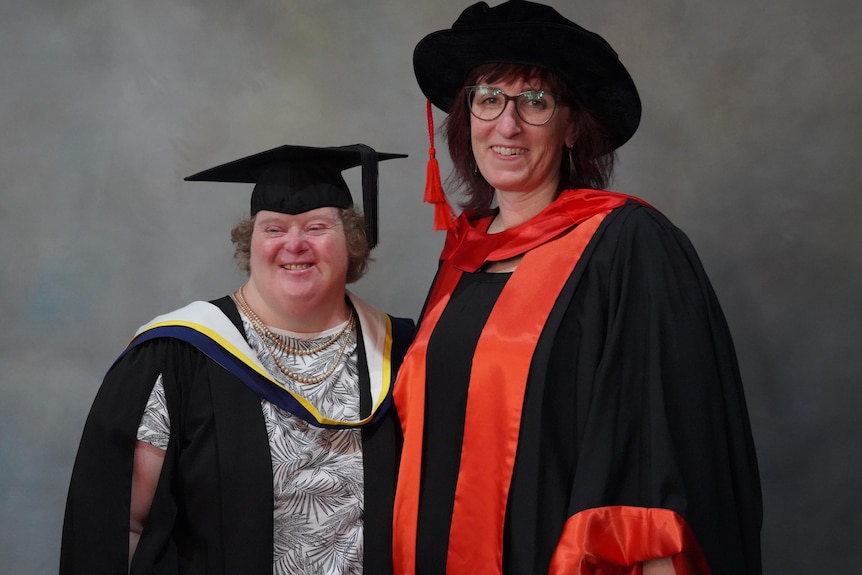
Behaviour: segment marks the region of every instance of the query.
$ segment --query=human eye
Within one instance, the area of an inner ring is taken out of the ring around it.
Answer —
[[[484,107],[498,107],[501,100],[500,95],[502,91],[496,88],[487,86],[478,86],[475,92],[474,103]]]
[[[264,233],[268,235],[275,235],[284,232],[283,227],[279,225],[275,222],[269,221],[262,221],[257,225],[257,229]]]
[[[332,220],[315,220],[306,224],[305,229],[306,233],[319,235],[331,229],[335,226],[335,222]]]
[[[520,101],[523,108],[532,111],[543,111],[553,104],[552,97],[542,91],[536,90],[532,90],[520,93]]]

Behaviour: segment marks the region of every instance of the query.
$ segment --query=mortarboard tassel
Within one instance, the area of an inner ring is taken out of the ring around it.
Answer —
[[[434,130],[431,100],[426,100],[426,110],[430,145],[426,176],[426,183],[424,195],[424,202],[434,204],[435,208],[434,221],[434,230],[449,230],[456,216],[446,198],[442,185],[439,166],[436,156],[436,150],[434,146]]]

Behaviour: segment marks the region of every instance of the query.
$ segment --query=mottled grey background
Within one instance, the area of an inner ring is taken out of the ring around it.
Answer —
[[[466,4],[449,0],[149,0],[2,0],[0,10],[0,285],[0,573],[45,574],[56,572],[65,491],[84,418],[104,371],[139,324],[194,299],[216,298],[236,288],[243,278],[234,267],[228,230],[248,209],[248,187],[182,182],[184,175],[284,143],[312,145],[369,144],[381,150],[410,153],[410,158],[381,164],[381,243],[372,272],[354,289],[390,312],[416,317],[443,238],[431,232],[431,209],[421,203],[427,146],[423,99],[412,78],[412,47],[425,33],[450,25]],[[765,573],[793,574],[853,572],[862,564],[862,440],[860,375],[862,362],[862,234],[858,223],[862,197],[862,6],[855,0],[562,0],[550,2],[569,17],[601,33],[616,47],[640,88],[645,110],[641,129],[623,149],[615,189],[648,199],[688,232],[703,258],[735,335],[760,457],[766,512],[763,534]]]

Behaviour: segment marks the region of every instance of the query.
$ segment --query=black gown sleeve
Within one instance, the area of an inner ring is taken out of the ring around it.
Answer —
[[[85,425],[70,483],[62,538],[60,574],[126,574],[128,567],[129,517],[134,454],[138,426],[148,398],[158,375],[162,374],[172,432],[154,498],[131,567],[131,574],[165,575],[221,572],[272,573],[272,469],[266,430],[260,408],[260,398],[187,342],[161,337],[133,348],[109,370],[98,392]]]
[[[585,282],[598,288],[589,291],[580,305],[598,310],[591,319],[596,325],[583,327],[585,334],[602,335],[599,340],[581,344],[592,348],[593,385],[579,387],[577,421],[578,463],[572,486],[570,515],[587,508],[613,505],[666,508],[677,512],[693,530],[714,575],[760,573],[759,533],[762,513],[758,470],[743,389],[731,336],[712,287],[688,238],[659,213],[643,206],[621,209],[604,234],[603,248],[597,248]]]
[[[761,570],[759,537],[762,513],[759,474],[741,380],[730,334],[713,289],[688,238],[658,212],[642,205],[627,205],[609,215],[586,250],[549,321],[536,352],[525,398],[522,426],[509,501],[505,558],[510,572],[546,572],[566,522],[583,511],[614,506],[669,509],[678,514],[692,530],[714,575],[758,574]]]
[[[171,362],[170,357],[178,352],[180,347],[164,339],[140,345],[124,356],[108,371],[91,407],[83,432],[72,473],[66,506],[62,537],[60,574],[104,573],[124,573],[128,571],[130,501],[134,454],[138,427],[148,398],[158,377]]]

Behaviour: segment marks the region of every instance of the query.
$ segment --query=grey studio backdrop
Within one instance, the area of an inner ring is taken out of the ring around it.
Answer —
[[[432,208],[421,203],[428,145],[423,98],[414,82],[411,61],[413,45],[426,33],[450,25],[467,3],[448,0],[40,0],[2,0],[0,7],[0,343],[0,573],[47,574],[56,572],[66,489],[81,428],[104,372],[139,324],[192,300],[219,298],[244,280],[233,264],[229,228],[248,211],[249,186],[183,182],[184,175],[284,143],[311,145],[366,144],[410,157],[381,164],[381,240],[371,272],[352,289],[392,313],[417,317],[443,240],[431,230]],[[862,4],[854,0],[551,0],[562,13],[601,33],[617,48],[640,89],[645,111],[640,131],[622,150],[614,189],[646,198],[690,235],[714,283],[735,337],[759,453],[765,499],[764,572],[796,574],[852,572],[862,564],[862,496],[861,372],[862,362],[862,188]],[[449,162],[438,137],[444,176]],[[357,189],[355,169],[347,179]]]

